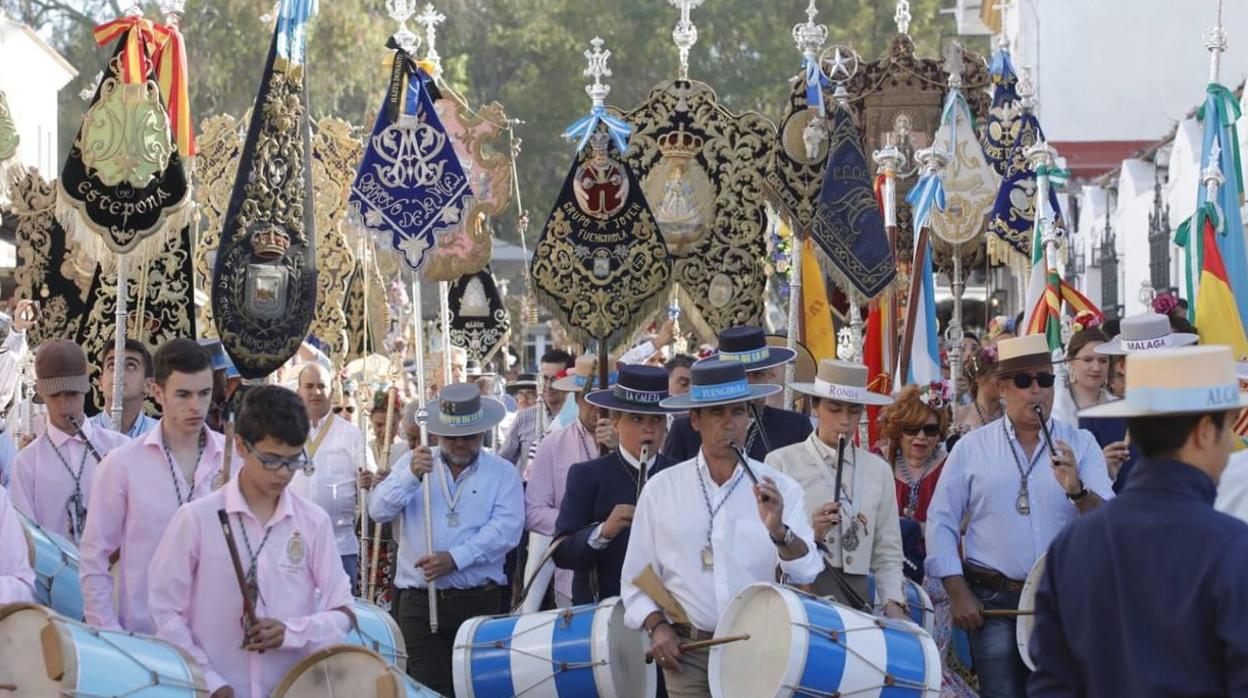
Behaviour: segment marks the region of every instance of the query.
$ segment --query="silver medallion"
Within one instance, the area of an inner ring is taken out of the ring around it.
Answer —
[[[447,515],[447,525],[452,528],[459,527],[460,521],[458,513],[454,511],[450,511]]]
[[[1020,515],[1029,515],[1030,509],[1029,496],[1027,490],[1024,488],[1019,491],[1016,501],[1016,509]]]
[[[712,548],[708,545],[703,548],[701,552],[701,558],[702,566],[704,571],[713,571],[713,553]]]
[[[843,534],[842,539],[842,549],[846,551],[855,551],[859,546],[860,542],[859,531],[859,522],[855,519],[851,519],[850,524]]]

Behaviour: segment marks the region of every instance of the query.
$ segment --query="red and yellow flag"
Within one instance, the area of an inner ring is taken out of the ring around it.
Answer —
[[[1195,322],[1202,344],[1217,344],[1230,346],[1238,361],[1248,357],[1248,342],[1216,238],[1217,233],[1213,216],[1207,214],[1203,217],[1203,261],[1195,308]]]

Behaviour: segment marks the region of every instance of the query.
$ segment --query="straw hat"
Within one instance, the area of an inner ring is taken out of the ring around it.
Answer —
[[[1122,400],[1095,406],[1080,412],[1079,417],[1139,417],[1188,414],[1237,410],[1248,406],[1248,393],[1240,393],[1237,375],[1237,368],[1230,348],[1219,344],[1184,348],[1146,351],[1131,356],[1131,370],[1127,373],[1125,396]]]
[[[470,436],[486,432],[502,421],[506,414],[506,407],[499,400],[481,395],[479,387],[474,383],[454,383],[443,388],[438,399],[430,401],[426,406],[428,416],[426,422],[427,432],[441,436]]]
[[[534,373],[520,373],[515,380],[505,386],[505,392],[509,395],[513,395],[520,390],[527,389],[536,389],[538,385],[537,382],[537,375]]]
[[[685,410],[744,402],[766,397],[782,391],[780,386],[765,384],[751,384],[747,381],[745,363],[733,360],[704,359],[695,363],[691,369],[691,381],[690,392],[684,395],[670,397],[661,401],[661,407],[677,410]]]
[[[573,369],[565,376],[554,381],[551,385],[554,389],[566,392],[580,392],[603,386],[594,386],[598,379],[597,368],[597,359],[595,355],[584,355],[576,359]],[[608,383],[614,382],[615,364],[614,359],[610,359],[608,365],[610,373],[608,377]]]
[[[1121,319],[1119,334],[1110,341],[1096,347],[1094,352],[1111,355],[1128,355],[1140,352],[1180,347],[1196,344],[1199,338],[1195,333],[1172,333],[1168,316],[1156,313],[1145,313]]]
[[[890,405],[895,401],[892,397],[867,390],[868,368],[862,364],[829,359],[824,359],[819,362],[816,376],[812,382],[794,382],[789,385],[793,390],[819,398],[848,403],[876,406]]]
[[[813,382],[817,371],[817,363],[811,351],[802,343],[798,340],[795,344],[795,365],[794,380],[802,382]],[[776,348],[787,348],[788,337],[784,335],[774,334],[767,334],[766,339],[768,346]]]
[[[1034,370],[1052,370],[1053,362],[1045,334],[1031,334],[1002,340],[996,344],[998,352],[997,372],[998,376],[1008,376],[1012,374]]]

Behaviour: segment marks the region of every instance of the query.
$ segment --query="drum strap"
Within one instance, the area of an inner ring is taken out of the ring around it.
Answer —
[[[873,607],[864,599],[857,592],[844,576],[842,570],[835,567],[825,561],[825,567],[831,574],[833,580],[836,584],[844,600],[851,606],[859,610],[870,613]]]

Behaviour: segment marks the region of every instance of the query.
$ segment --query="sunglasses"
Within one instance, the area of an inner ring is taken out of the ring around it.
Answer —
[[[1024,390],[1030,388],[1034,379],[1041,389],[1045,389],[1053,387],[1056,378],[1054,374],[1050,372],[1039,372],[1041,373],[1031,374],[1027,373],[1015,374],[1011,377],[1014,386]]]
[[[331,411],[336,415],[338,415],[345,411],[349,414],[354,415],[356,410],[355,406],[334,406]]]
[[[294,472],[304,471],[310,473],[313,467],[305,449],[299,456],[291,458],[262,454],[250,443],[243,442],[249,453],[257,459],[266,471],[277,471],[285,467]]]
[[[902,427],[903,434],[910,436],[916,436],[921,432],[928,437],[938,437],[940,433],[940,427],[936,424],[925,424],[921,426],[910,426]]]

